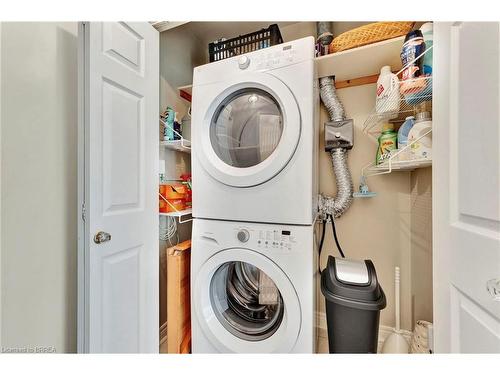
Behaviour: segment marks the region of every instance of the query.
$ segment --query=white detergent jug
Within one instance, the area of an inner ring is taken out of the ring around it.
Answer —
[[[377,82],[376,93],[376,113],[387,119],[397,118],[400,107],[400,100],[399,79],[391,70],[390,66],[383,66]]]
[[[413,159],[432,159],[432,123],[431,116],[430,112],[421,112],[416,114],[416,120],[408,135],[408,144],[411,145],[411,153]]]

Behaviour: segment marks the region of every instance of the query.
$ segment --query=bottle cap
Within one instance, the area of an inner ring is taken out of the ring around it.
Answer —
[[[394,124],[390,123],[384,123],[382,126],[382,132],[392,130],[394,130]]]
[[[425,112],[420,112],[416,114],[416,122],[428,121],[432,119],[431,113],[427,111],[423,111]]]
[[[411,39],[418,38],[423,38],[423,35],[421,30],[413,30],[408,33],[407,34],[405,38],[404,42],[406,42]]]
[[[381,67],[381,74],[387,74],[392,73],[391,68],[392,67],[388,65]]]
[[[423,33],[431,32],[432,34],[433,30],[433,23],[431,22],[427,22],[421,25],[423,26],[420,27],[420,31]]]

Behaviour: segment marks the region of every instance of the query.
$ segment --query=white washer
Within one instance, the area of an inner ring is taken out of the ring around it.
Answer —
[[[317,265],[314,251],[312,226],[302,226],[244,223],[198,219],[194,219],[191,259],[191,303],[192,353],[236,352],[241,353],[271,353],[276,352],[315,353],[315,289],[314,285]]]
[[[314,37],[309,37],[194,68],[192,115],[192,135],[193,217],[228,220],[311,225],[316,215],[318,186],[317,181],[317,148],[318,140],[317,121],[319,98],[314,59]]]

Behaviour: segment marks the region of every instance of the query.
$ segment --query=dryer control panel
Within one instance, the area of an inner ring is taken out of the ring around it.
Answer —
[[[291,251],[296,246],[296,239],[294,235],[293,230],[289,229],[277,228],[262,229],[258,228],[253,228],[247,225],[243,226],[239,226],[235,228],[235,236],[238,241],[246,246],[253,247],[260,250],[274,250]]]

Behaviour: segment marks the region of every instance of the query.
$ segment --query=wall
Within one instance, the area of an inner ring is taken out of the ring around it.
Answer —
[[[408,172],[402,172],[368,178],[369,188],[378,194],[375,198],[356,198],[347,212],[336,221],[337,233],[346,257],[356,259],[371,259],[376,267],[377,275],[386,295],[388,305],[381,313],[381,325],[394,326],[394,266],[401,266],[401,319],[403,329],[411,329],[411,293],[410,202],[410,176]],[[349,153],[348,163],[352,174],[355,188],[357,190],[362,167],[374,160],[377,146],[375,140],[362,132],[363,123],[374,107],[375,91],[375,84],[371,84],[338,90],[338,94],[344,105],[348,117],[354,119],[355,130],[354,139],[354,147]],[[320,120],[320,156],[319,165],[320,191],[325,194],[334,196],[336,191],[335,180],[329,156],[324,150],[323,135],[323,123],[329,118],[322,105]],[[331,226],[328,225],[320,264],[325,267],[328,255],[338,255],[333,239]],[[318,288],[319,312],[324,314],[324,298]],[[320,321],[320,326],[325,323]]]
[[[160,34],[160,112],[165,110],[168,105],[178,112],[178,120],[181,121],[182,117],[186,114],[190,104],[179,96],[177,87],[192,84],[193,67],[205,63],[205,49],[197,38],[191,34],[186,32],[183,25]],[[160,149],[160,160],[165,160],[166,177],[177,179],[182,173],[191,172],[190,154]],[[160,241],[160,328],[167,320],[167,269],[166,248],[171,245],[166,241]],[[178,224],[178,240],[182,241],[191,237],[191,224]],[[177,238],[173,238],[172,244],[177,243]]]
[[[76,351],[76,290],[77,150],[77,23],[3,23],[1,37],[1,174],[1,267],[2,347],[18,347],[53,346],[57,352]]]
[[[429,168],[415,170],[411,175],[411,249],[412,313],[414,320],[422,320],[433,321],[432,264],[432,169]]]

